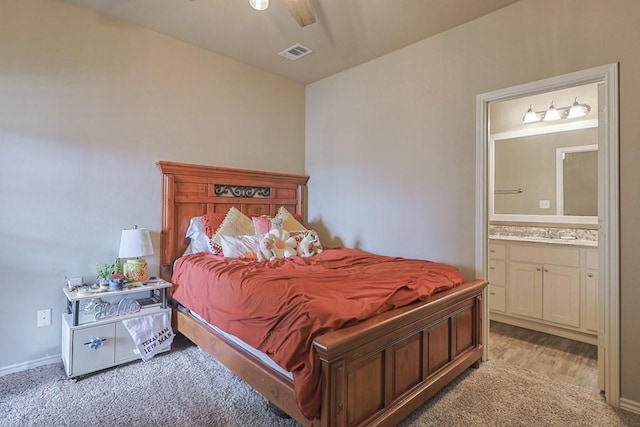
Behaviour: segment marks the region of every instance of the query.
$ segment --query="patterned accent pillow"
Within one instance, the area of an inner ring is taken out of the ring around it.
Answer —
[[[212,237],[215,232],[220,226],[224,220],[226,216],[228,211],[223,213],[209,213],[202,215],[202,219],[204,226],[204,230],[209,239]]]
[[[276,213],[276,218],[281,218],[283,221],[283,229],[289,231],[295,231],[306,230],[306,227],[301,223],[303,219],[296,215],[291,214],[283,205],[278,210],[277,215]]]
[[[234,236],[245,235],[251,235],[255,234],[255,231],[252,220],[235,207],[230,207],[224,219],[211,238],[211,252],[223,253],[220,237],[222,235]]]

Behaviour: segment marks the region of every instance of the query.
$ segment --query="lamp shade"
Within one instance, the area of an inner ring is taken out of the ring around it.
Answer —
[[[122,231],[118,258],[135,258],[154,254],[154,252],[149,230],[145,228],[139,228],[135,227],[131,229],[123,229]]]

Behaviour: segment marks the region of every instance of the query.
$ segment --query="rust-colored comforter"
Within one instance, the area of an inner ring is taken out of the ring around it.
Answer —
[[[234,335],[270,356],[274,361],[293,374],[296,399],[301,410],[310,420],[317,415],[321,400],[320,379],[320,364],[312,346],[313,339],[317,336],[425,298],[433,293],[461,284],[464,280],[462,275],[455,267],[426,261],[380,256],[353,249],[328,249],[310,258],[295,257],[262,263],[248,260],[223,258],[205,253],[192,254],[178,260],[174,270],[173,281],[174,285],[173,298],[199,314],[209,322]]]

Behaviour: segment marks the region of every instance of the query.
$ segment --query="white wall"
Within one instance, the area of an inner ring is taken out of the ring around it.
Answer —
[[[640,60],[638,53],[640,2],[633,0],[524,0],[469,23],[323,80],[307,86],[306,145],[306,172],[310,175],[309,216],[325,240],[359,246],[370,251],[446,261],[462,268],[468,278],[473,275],[475,236],[475,101],[478,94],[614,62],[620,62],[621,254],[622,384],[621,397],[640,403],[640,343],[635,337],[640,319],[640,287],[636,284],[640,271],[637,255],[640,251],[640,199],[637,192],[640,158],[639,134]]]
[[[98,15],[89,10],[57,0],[1,1],[0,21],[0,287],[2,306],[0,315],[0,373],[23,363],[60,354],[60,318],[65,302],[61,289],[66,275],[95,280],[95,263],[111,263],[117,255],[121,229],[137,224],[151,229],[155,248],[159,252],[161,217],[161,174],[155,163],[160,160],[298,173],[304,173],[304,90],[303,86],[147,30]],[[36,309],[53,308],[53,326],[36,329]],[[158,255],[148,258],[151,274],[158,274]]]

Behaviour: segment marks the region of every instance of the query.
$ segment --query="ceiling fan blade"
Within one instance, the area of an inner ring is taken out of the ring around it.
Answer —
[[[291,14],[301,27],[311,24],[316,22],[315,13],[311,4],[311,0],[283,0],[284,4],[288,9]]]

